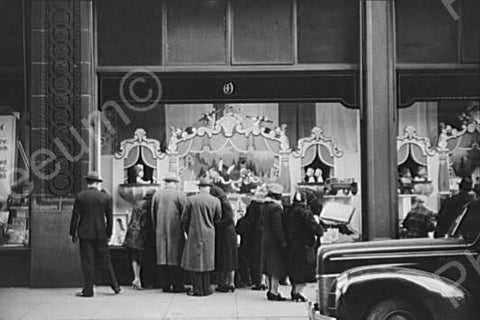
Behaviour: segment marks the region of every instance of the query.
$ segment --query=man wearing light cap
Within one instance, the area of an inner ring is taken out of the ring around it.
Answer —
[[[188,235],[182,259],[182,267],[191,273],[193,291],[186,293],[193,296],[206,296],[213,293],[210,282],[210,274],[215,268],[215,225],[221,220],[221,205],[220,200],[209,193],[213,183],[208,178],[201,178],[199,182],[199,194],[189,197],[186,210],[182,218],[182,223],[184,230]]]
[[[180,265],[185,243],[185,237],[181,223],[181,218],[184,212],[187,201],[186,195],[181,191],[177,189],[178,179],[175,172],[169,172],[164,176],[165,188],[157,191],[152,200],[152,220],[156,234],[156,243],[157,263],[160,267],[160,278],[161,286],[164,292],[185,292],[183,272]]]

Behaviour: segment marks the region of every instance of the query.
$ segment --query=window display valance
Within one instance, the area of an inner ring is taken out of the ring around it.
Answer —
[[[459,99],[470,100],[476,100],[480,99],[480,77],[478,70],[470,71],[431,71],[427,72],[424,70],[411,71],[405,70],[400,70],[397,77],[399,92],[398,98],[399,102],[398,104],[400,108],[410,107],[413,103],[420,101],[431,101]]]

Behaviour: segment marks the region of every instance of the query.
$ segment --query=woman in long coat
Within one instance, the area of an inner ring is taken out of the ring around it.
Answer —
[[[306,206],[305,195],[301,193],[297,192],[294,197],[292,205],[285,210],[284,223],[288,246],[288,270],[289,278],[292,284],[292,289],[291,296],[292,300],[305,302],[308,299],[302,294],[307,282],[315,280],[316,256],[315,252],[316,246],[316,236],[322,236],[323,230],[319,223],[315,220],[313,212]]]
[[[261,249],[262,235],[261,215],[267,192],[266,188],[259,187],[247,208],[245,216],[242,218],[244,225],[242,232],[242,238],[245,254],[249,269],[251,280],[253,285],[251,290],[265,290],[266,288],[261,270],[261,265],[262,253]]]
[[[287,245],[286,238],[283,229],[282,217],[283,213],[283,208],[281,202],[283,187],[279,184],[273,183],[268,186],[268,194],[265,202],[263,206],[263,211],[261,214],[261,223],[263,227],[262,241],[261,244],[262,252],[261,269],[267,278],[268,289],[267,296],[268,300],[279,301],[287,300],[278,292],[279,283],[279,279],[287,273],[286,253]]]
[[[220,200],[222,214],[221,219],[215,226],[215,269],[219,274],[220,278],[219,285],[215,291],[226,292],[230,291],[234,292],[235,288],[234,278],[236,270],[238,266],[237,239],[237,235],[235,230],[234,217],[234,213],[224,191],[219,187],[213,186],[209,193]]]

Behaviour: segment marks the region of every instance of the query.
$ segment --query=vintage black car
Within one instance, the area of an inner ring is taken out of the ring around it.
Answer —
[[[327,245],[320,248],[317,258],[317,278],[318,284],[317,301],[309,304],[309,319],[368,320],[394,320],[398,319],[419,320],[451,320],[480,319],[480,242],[478,238],[480,230],[480,205],[472,203],[457,219],[451,227],[447,237],[439,239],[413,239],[378,241],[339,245]]]

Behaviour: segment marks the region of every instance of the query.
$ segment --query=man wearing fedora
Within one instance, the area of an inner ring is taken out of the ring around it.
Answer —
[[[191,272],[191,278],[193,290],[187,294],[195,296],[205,296],[213,293],[210,282],[210,272],[214,271],[215,267],[215,225],[220,221],[221,215],[221,204],[219,199],[209,194],[212,183],[209,179],[201,178],[199,182],[199,193],[193,196],[189,197],[186,210],[182,218],[182,224],[184,229],[187,234],[187,239],[182,259],[182,267],[186,270]]]
[[[95,266],[98,266],[103,273],[108,273],[110,277],[110,286],[116,295],[120,293],[121,289],[116,278],[111,261],[108,246],[108,241],[112,235],[113,218],[112,209],[112,200],[111,196],[104,192],[100,191],[100,184],[103,181],[97,173],[93,172],[88,174],[85,178],[87,185],[87,189],[78,193],[75,198],[70,227],[70,235],[74,244],[79,240],[80,250],[80,255],[84,279],[82,292],[76,294],[77,296],[84,297],[92,297],[94,294],[93,288],[95,276]]]
[[[152,200],[152,219],[156,235],[156,241],[157,265],[159,265],[161,286],[164,292],[185,292],[183,272],[180,266],[185,243],[185,235],[182,228],[181,221],[187,202],[186,194],[176,188],[179,181],[175,172],[169,172],[164,176],[165,188],[157,191]]]

